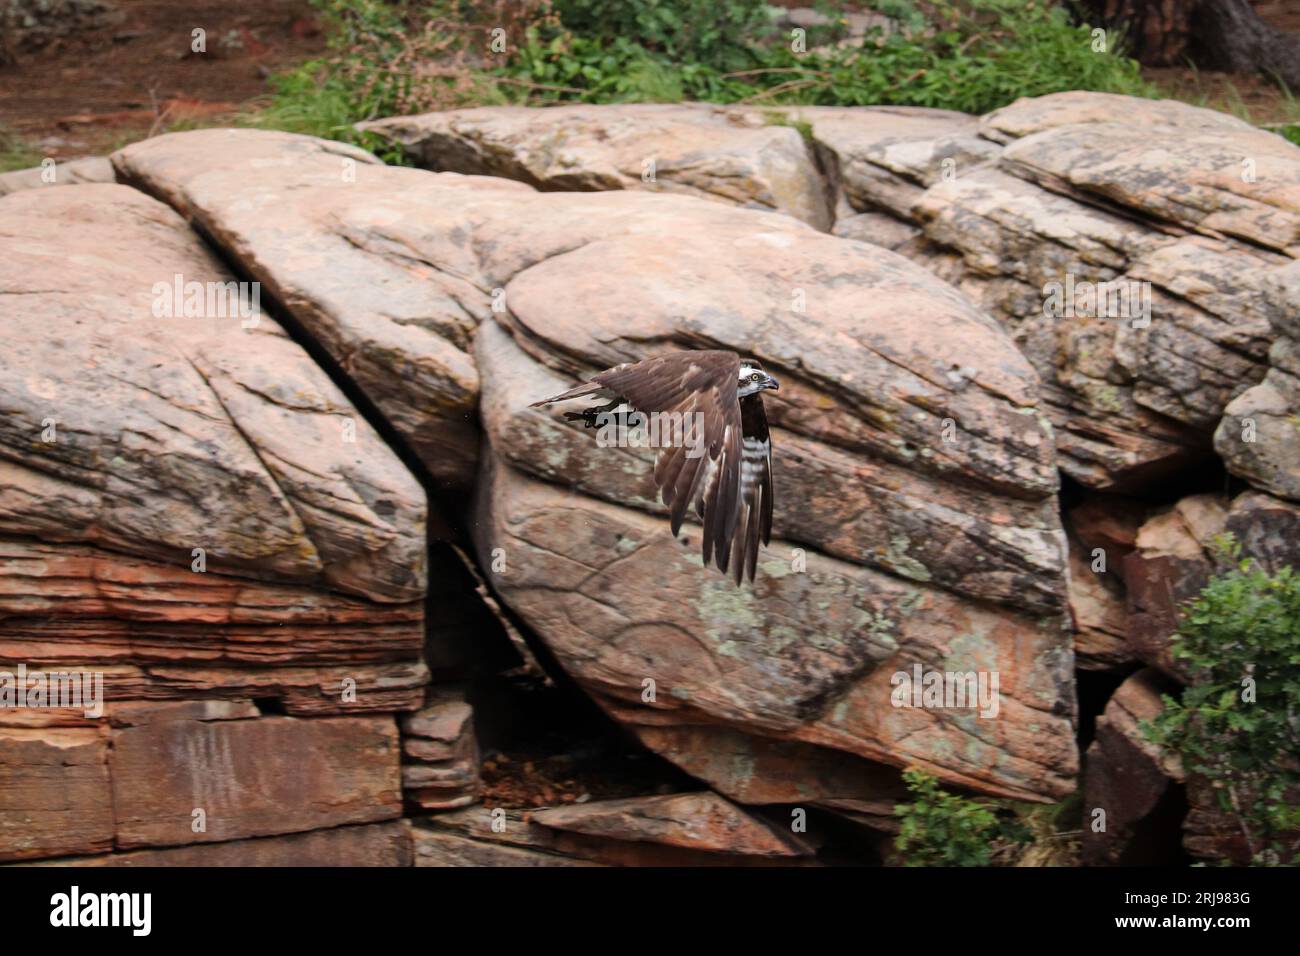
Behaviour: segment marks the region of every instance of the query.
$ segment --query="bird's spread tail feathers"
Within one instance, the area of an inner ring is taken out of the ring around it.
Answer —
[[[603,387],[597,383],[589,382],[552,397],[533,403],[528,407],[539,407],[561,401],[572,399],[603,392]]]

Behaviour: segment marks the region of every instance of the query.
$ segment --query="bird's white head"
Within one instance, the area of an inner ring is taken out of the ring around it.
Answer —
[[[766,373],[758,363],[750,361],[741,362],[739,371],[738,388],[738,398],[744,398],[758,393],[765,389],[778,390],[779,384],[776,379]]]

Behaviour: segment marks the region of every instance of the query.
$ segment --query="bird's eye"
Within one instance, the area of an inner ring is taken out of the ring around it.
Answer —
[[[759,373],[755,373],[750,376],[752,382],[758,382],[761,377]]]

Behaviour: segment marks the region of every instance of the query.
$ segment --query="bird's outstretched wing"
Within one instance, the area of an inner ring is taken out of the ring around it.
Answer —
[[[692,503],[703,524],[702,556],[706,566],[713,559],[724,574],[730,565],[737,584],[746,572],[753,581],[760,539],[765,543],[770,540],[772,501],[770,442],[761,399],[746,400],[743,414],[736,392],[741,358],[731,351],[696,351],[674,353],[620,366],[595,375],[591,380],[623,398],[641,413],[680,413],[687,429],[700,426],[693,434],[696,440],[661,449],[653,473],[670,516],[672,532],[678,534],[687,509]]]

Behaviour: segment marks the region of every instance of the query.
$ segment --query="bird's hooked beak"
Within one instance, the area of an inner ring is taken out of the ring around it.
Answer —
[[[761,389],[779,390],[779,383],[775,378],[770,375],[766,375],[765,379],[759,383]]]

